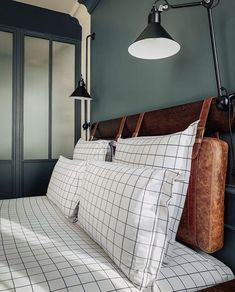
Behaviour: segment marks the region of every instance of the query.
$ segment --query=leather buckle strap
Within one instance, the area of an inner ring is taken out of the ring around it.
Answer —
[[[204,133],[210,109],[213,98],[214,97],[209,97],[211,98],[206,98],[203,102],[202,108],[200,114],[198,128],[197,134],[197,138],[203,138]]]
[[[202,140],[204,136],[205,131],[205,127],[202,127],[198,126],[197,131],[195,142],[195,144],[201,144],[202,142]]]
[[[139,133],[142,123],[145,113],[146,112],[141,112],[143,113],[140,113],[136,126],[134,133],[133,132],[132,137],[137,137]]]
[[[205,131],[206,124],[210,109],[211,104],[213,99],[213,97],[212,97],[205,99],[203,102],[202,108],[200,114],[199,120],[196,137],[195,142],[193,149],[192,159],[198,158],[197,157],[198,155],[200,150],[204,135]]]
[[[121,121],[118,133],[116,136],[116,140],[120,138],[121,138],[124,127],[126,121],[126,117],[123,117]]]
[[[187,201],[188,207],[188,239],[190,240],[191,244],[195,245],[197,242],[197,234],[196,229],[197,223],[196,225],[197,220],[196,215],[196,182],[198,167],[198,159],[197,159],[200,151],[203,140],[207,120],[211,104],[213,98],[208,98],[203,101],[203,103],[200,114],[195,143],[193,149],[192,158],[192,162],[190,178],[188,189]]]
[[[197,137],[198,139],[202,139],[204,135],[205,129],[205,127],[198,126],[197,131]]]
[[[98,122],[96,123],[95,124],[95,125],[91,135],[90,140],[91,142],[93,140],[98,126],[99,122]]]

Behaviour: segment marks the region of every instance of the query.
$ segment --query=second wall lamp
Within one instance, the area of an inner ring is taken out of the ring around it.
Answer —
[[[90,125],[90,121],[88,121],[88,117],[87,112],[88,107],[87,102],[92,100],[92,98],[88,92],[88,87],[89,89],[88,82],[88,45],[89,39],[94,40],[95,38],[95,33],[92,33],[86,37],[86,65],[85,63],[86,69],[86,77],[85,82],[81,74],[81,77],[77,87],[74,91],[70,96],[71,97],[77,100],[80,100],[85,102],[85,109],[84,107],[85,115],[85,121],[83,125],[82,126],[85,131],[86,131],[89,129]]]

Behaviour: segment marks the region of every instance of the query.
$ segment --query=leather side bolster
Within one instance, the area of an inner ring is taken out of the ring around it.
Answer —
[[[212,253],[223,247],[224,237],[224,198],[228,156],[228,144],[218,139],[210,138],[205,138],[199,156],[197,178],[196,208],[197,218],[196,217],[197,226],[197,243],[199,248],[208,253]]]
[[[180,241],[198,248],[208,253],[212,253],[223,247],[224,233],[224,197],[227,168],[228,154],[228,146],[225,142],[215,138],[204,138],[201,147],[199,154],[193,163],[192,168],[189,187],[186,201],[177,236]]]

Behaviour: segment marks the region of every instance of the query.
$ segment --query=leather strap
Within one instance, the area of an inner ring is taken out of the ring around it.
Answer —
[[[95,124],[95,125],[91,134],[90,141],[92,141],[93,140],[98,126],[99,122],[98,122],[96,123]]]
[[[126,117],[123,117],[121,121],[118,133],[116,136],[116,140],[119,138],[121,138],[124,127],[126,121]]]
[[[143,119],[145,114],[145,112],[141,112],[143,113],[140,113],[137,123],[134,133],[133,132],[132,137],[137,137],[139,133],[140,128],[142,124]]]
[[[197,196],[196,191],[196,180],[198,168],[198,155],[200,151],[202,143],[206,125],[207,120],[210,108],[213,98],[208,98],[203,101],[203,103],[199,119],[195,143],[193,148],[191,172],[190,175],[190,179],[188,189],[187,202],[188,208],[188,212],[190,212],[188,215],[188,226],[189,239],[191,243],[191,244],[195,245],[197,242],[197,224],[196,203],[197,203],[196,196]]]
[[[193,149],[192,159],[194,160],[198,155],[200,150],[205,130],[206,124],[210,109],[213,98],[214,97],[212,97],[205,99],[203,102],[202,108],[200,114],[199,120],[196,137],[195,143]]]
[[[195,183],[197,175],[198,165],[198,159],[196,159],[192,161],[192,165],[191,170],[187,196],[187,201],[188,209],[187,207],[188,213],[188,227],[189,239],[191,244],[194,245],[197,243],[197,226],[196,201],[196,195],[197,197],[196,191],[196,187]]]

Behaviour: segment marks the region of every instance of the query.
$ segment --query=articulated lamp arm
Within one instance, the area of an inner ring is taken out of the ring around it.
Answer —
[[[218,96],[217,99],[217,106],[220,110],[227,111],[229,107],[229,103],[233,101],[235,98],[235,94],[228,94],[226,88],[222,86],[222,83],[219,63],[217,47],[215,32],[213,17],[212,9],[214,8],[214,4],[215,0],[206,0],[191,2],[182,3],[174,5],[172,4],[167,0],[161,1],[162,0],[156,0],[154,4],[155,8],[159,11],[159,13],[166,11],[170,9],[175,9],[191,7],[202,6],[206,8],[207,10],[209,26],[210,34],[210,38],[211,42],[212,50],[214,65],[216,80]],[[157,9],[157,6],[158,2],[160,2],[160,1],[164,4],[160,4]]]

